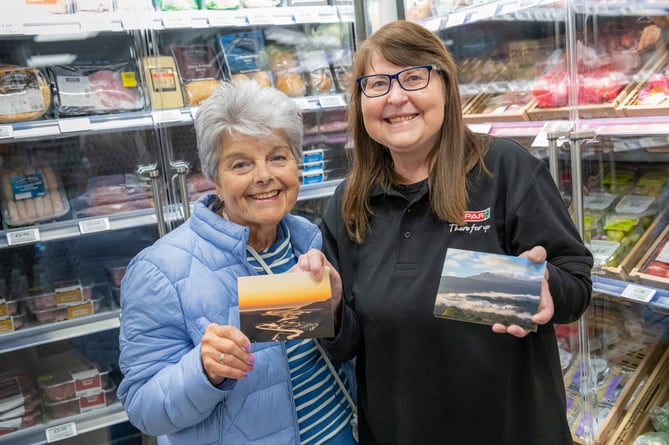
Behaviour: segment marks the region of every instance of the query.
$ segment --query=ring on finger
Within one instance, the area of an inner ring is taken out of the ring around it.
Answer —
[[[219,361],[222,363],[224,363],[225,353],[221,352],[219,356]]]

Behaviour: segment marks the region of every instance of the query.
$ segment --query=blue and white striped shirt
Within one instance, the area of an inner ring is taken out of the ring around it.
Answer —
[[[314,445],[329,444],[343,429],[348,428],[352,412],[346,398],[316,346],[314,339],[286,340],[286,347],[298,422],[300,441],[301,445]],[[271,247],[257,253],[274,274],[287,271],[296,264],[297,260],[293,251],[289,231],[281,223],[278,228],[278,239]],[[267,273],[260,262],[249,252],[248,261],[258,273]],[[336,437],[336,443],[355,443],[353,439],[342,442],[342,437]],[[346,377],[340,370],[339,375],[348,388]]]

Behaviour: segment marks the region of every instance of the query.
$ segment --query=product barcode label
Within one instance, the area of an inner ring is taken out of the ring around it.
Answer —
[[[77,434],[76,424],[73,422],[70,423],[56,426],[47,429],[45,430],[47,443],[53,442],[67,438],[76,436]]]

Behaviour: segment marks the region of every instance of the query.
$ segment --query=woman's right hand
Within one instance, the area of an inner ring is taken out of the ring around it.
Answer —
[[[224,379],[229,378],[238,380],[246,377],[248,373],[254,369],[254,358],[250,351],[251,347],[249,339],[236,327],[229,325],[221,325],[212,323],[207,326],[201,341],[201,359],[205,373],[212,385],[217,386],[221,384]]]

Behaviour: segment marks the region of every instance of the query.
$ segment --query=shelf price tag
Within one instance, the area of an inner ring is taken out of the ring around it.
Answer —
[[[61,133],[87,131],[91,129],[91,123],[89,117],[85,117],[81,118],[76,118],[60,119],[58,122],[59,129]]]
[[[47,443],[51,443],[57,441],[67,438],[73,437],[77,435],[76,422],[72,422],[60,425],[45,429]]]
[[[79,228],[81,234],[86,234],[104,231],[107,231],[111,229],[109,219],[105,217],[106,218],[98,218],[79,222]]]
[[[326,108],[340,107],[344,107],[346,104],[341,95],[331,95],[329,96],[325,96],[319,97],[319,103],[321,107]]]
[[[178,122],[182,120],[182,114],[180,109],[167,109],[163,110],[157,110],[153,111],[153,117],[155,122],[157,123]]]
[[[293,16],[295,23],[321,23],[320,15],[317,11],[306,9],[301,9],[296,11]]]
[[[237,25],[238,21],[236,16],[225,11],[215,11],[211,12],[207,19],[210,27],[224,27],[233,26]]]
[[[459,12],[455,12],[448,15],[447,24],[448,27],[456,26],[464,24],[466,19],[468,15],[468,11],[463,11]]]
[[[40,236],[39,229],[35,228],[30,228],[32,229],[27,229],[15,231],[7,232],[6,236],[8,245],[13,246],[24,244],[33,243],[40,241]]]
[[[164,28],[168,29],[175,28],[179,28],[192,27],[193,23],[190,17],[182,14],[177,13],[173,15],[168,13],[162,19],[162,23]]]
[[[23,25],[19,23],[13,22],[4,22],[0,24],[0,34],[7,34],[14,35],[23,33]]]
[[[625,287],[621,295],[621,296],[627,299],[646,303],[650,301],[656,292],[656,290],[651,288],[642,287],[637,285],[630,284]]]
[[[278,21],[279,17],[275,17],[268,13],[263,14],[259,11],[252,14],[248,14],[247,17],[248,23],[251,25],[262,25],[279,24],[283,22]],[[292,23],[292,16],[291,21]]]
[[[489,18],[495,16],[497,10],[498,4],[497,2],[487,3],[482,5],[475,10],[470,17],[470,21],[484,20]]]
[[[13,127],[10,125],[0,125],[0,139],[12,138],[13,136]]]

